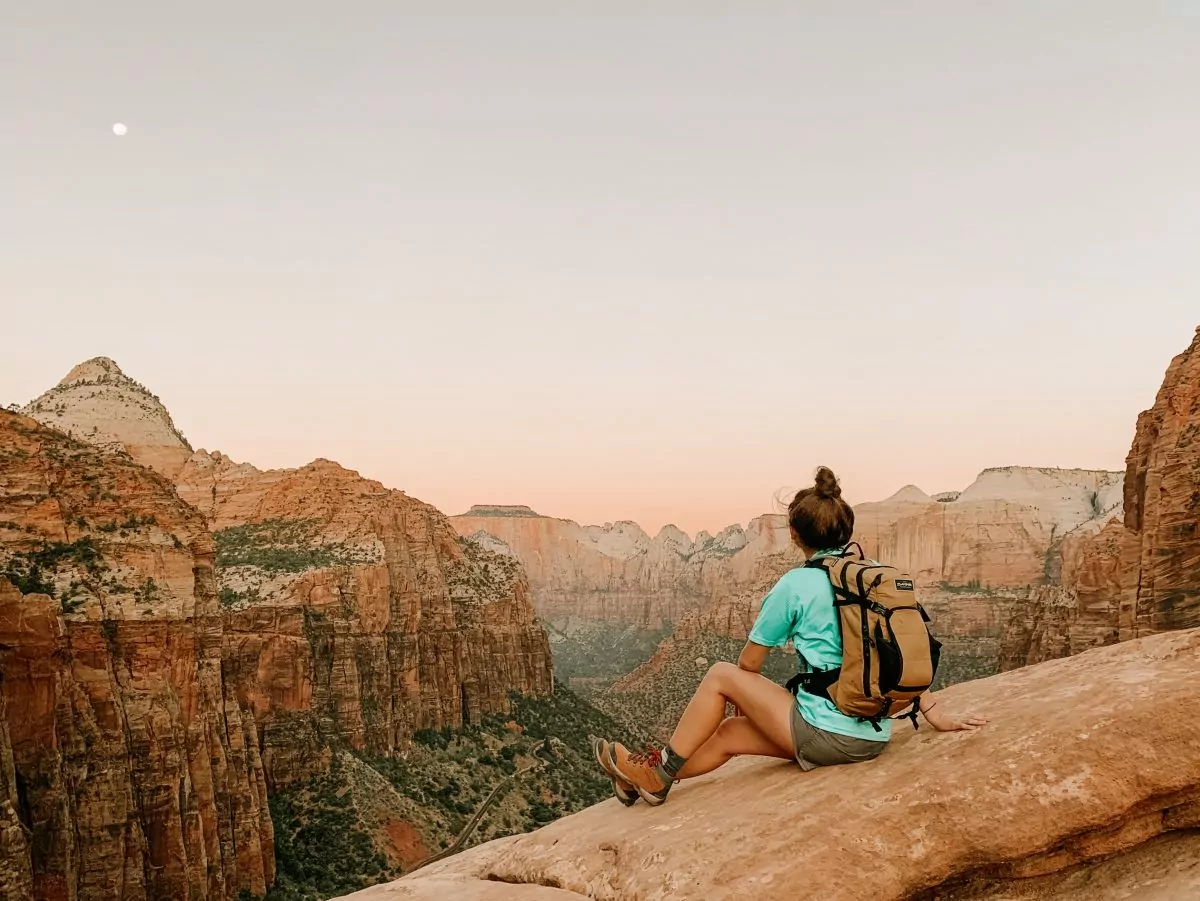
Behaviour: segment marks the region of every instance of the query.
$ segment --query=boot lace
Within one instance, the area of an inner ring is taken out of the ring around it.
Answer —
[[[635,765],[644,765],[650,767],[658,767],[662,765],[665,759],[664,749],[647,744],[644,752],[634,752],[629,755],[629,762]]]

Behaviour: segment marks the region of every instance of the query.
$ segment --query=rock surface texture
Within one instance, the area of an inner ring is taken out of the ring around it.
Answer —
[[[27,405],[21,412],[43,423],[96,446],[126,451],[138,462],[170,478],[174,477],[191,454],[192,449],[158,398],[142,385],[125,375],[114,361],[105,357],[97,357],[78,365],[57,385]]]
[[[990,717],[991,724],[978,732],[945,734],[899,729],[891,747],[875,762],[803,772],[788,763],[752,758],[736,761],[712,775],[678,785],[664,806],[623,808],[613,799],[530,834],[481,846],[388,886],[360,892],[355,899],[508,898],[513,887],[548,886],[552,898],[586,897],[600,901],[652,901],[737,898],[792,899],[801,885],[808,895],[832,901],[897,901],[920,897],[1038,897],[1014,894],[1032,878],[1075,877],[1111,854],[1155,852],[1149,842],[1200,827],[1200,738],[1193,727],[1200,708],[1193,681],[1200,662],[1200,631],[1155,636],[953,687],[942,695],[944,703]],[[1195,869],[1170,874],[1175,886],[1195,885]],[[1101,887],[1087,896],[1093,899],[1128,897]]]
[[[213,567],[213,546],[200,513],[180,500],[167,480],[122,454],[105,453],[16,414],[0,412],[0,774],[0,893],[6,899],[234,899],[241,890],[262,895],[274,876],[273,834],[254,720],[222,676],[223,634]]]
[[[1003,664],[1007,668],[1073,654],[1083,649],[1163,631],[1200,626],[1200,328],[1190,346],[1171,362],[1153,407],[1140,414],[1124,477],[1123,518],[1115,517],[1100,529],[1086,528],[1067,536],[1060,549],[1061,570],[1053,584],[1034,592],[1026,603],[1019,604],[1004,641]]]

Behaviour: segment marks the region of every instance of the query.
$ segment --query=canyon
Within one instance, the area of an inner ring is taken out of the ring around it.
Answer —
[[[5,715],[0,734],[0,821],[5,824],[0,863],[5,898],[232,899],[242,890],[261,896],[274,877],[273,834],[253,713],[222,673],[223,632],[214,569],[214,547],[201,514],[178,498],[167,479],[123,456],[102,452],[17,414],[0,411],[0,691]]]
[[[735,658],[766,592],[778,577],[803,560],[790,542],[784,515],[770,514],[694,539],[669,525],[652,538],[632,521],[590,526],[539,515],[527,507],[478,506],[449,520],[464,538],[479,547],[519,559],[528,571],[533,606],[547,626],[561,677],[608,712],[657,735],[676,717],[708,660]],[[930,496],[911,484],[884,501],[857,504],[855,537],[869,556],[895,564],[915,577],[947,651],[938,685],[994,674],[1016,657],[1037,657],[1013,642],[1002,644],[1019,601],[1058,582],[1063,569],[1071,570],[1082,542],[1121,515],[1124,479],[1121,472],[999,466],[983,471],[967,489]],[[770,675],[784,679],[792,672],[791,660],[774,654]]]
[[[714,536],[703,531],[693,540],[675,526],[666,526],[653,538],[631,521],[592,526],[539,515],[527,507],[476,506],[465,514],[449,517],[458,534],[482,547],[519,558],[528,571],[533,607],[546,622],[567,630],[589,622],[608,621],[651,628],[674,622],[701,604],[745,588],[756,579],[762,559],[792,552],[784,515],[766,514],[751,521],[745,529],[735,523]],[[915,576],[923,586],[979,587],[984,590],[1025,588],[1047,577],[1060,545],[1069,538],[1096,528],[1120,509],[1124,475],[1118,472],[1017,467],[985,469],[967,489],[931,497],[910,484],[885,501],[857,504],[855,538],[870,556],[889,561]]]
[[[1060,657],[1156,632],[1200,626],[1200,441],[1200,330],[1190,346],[1170,363],[1154,405],[1139,417],[1125,472],[1019,467],[988,468],[964,491],[929,495],[910,484],[885,501],[857,504],[855,536],[869,556],[895,564],[915,576],[936,633],[946,646],[938,687]],[[534,606],[563,627],[555,648],[570,648],[570,629],[594,642],[595,618],[630,616],[605,598],[614,582],[598,564],[571,568],[576,546],[589,541],[592,560],[607,551],[609,561],[620,558],[620,573],[636,573],[640,602],[611,647],[629,641],[628,626],[648,624],[642,612],[653,609],[663,620],[688,597],[652,652],[626,672],[572,679],[610,714],[664,739],[707,666],[714,659],[733,659],[744,642],[766,592],[778,577],[800,562],[779,516],[762,516],[751,525],[770,541],[727,543],[728,552],[715,563],[703,555],[693,569],[690,556],[699,545],[673,529],[668,554],[662,537],[651,539],[631,522],[592,528],[535,515],[531,510],[493,507],[451,520],[471,540],[530,561]],[[782,680],[795,669],[791,658],[776,651],[765,671]],[[628,577],[616,589],[622,598],[631,597]]]
[[[515,506],[477,506],[455,517],[325,459],[291,470],[264,470],[189,446],[155,396],[104,357],[85,362],[19,414],[0,412],[0,895],[22,899],[165,898],[314,897],[312,886],[362,885],[392,877],[450,838],[488,789],[475,767],[499,776],[537,765],[542,744],[558,748],[539,796],[504,801],[480,836],[495,840],[360,897],[734,897],[749,882],[766,897],[796,881],[791,856],[727,841],[765,816],[782,817],[784,837],[814,822],[823,806],[853,798],[843,769],[810,774],[802,788],[780,766],[743,760],[685,787],[660,811],[601,804],[522,837],[510,835],[597,800],[585,775],[587,733],[628,727],[663,736],[709,663],[737,654],[769,585],[800,560],[777,513],[693,539],[670,525],[652,537],[631,521],[589,527]],[[1139,417],[1124,472],[1015,467],[985,469],[966,490],[929,495],[911,485],[886,500],[856,506],[856,536],[868,553],[912,572],[946,649],[939,685],[947,700],[992,717],[995,728],[956,737],[902,732],[882,763],[851,774],[870,789],[823,842],[854,849],[845,836],[887,817],[915,816],[919,856],[888,844],[879,897],[969,899],[1087,897],[1194,890],[1200,875],[1178,865],[1152,884],[1136,876],[1181,848],[1195,860],[1200,747],[1186,732],[1200,630],[1200,333],[1170,365],[1154,404]],[[553,663],[583,637],[625,654],[599,678],[575,674],[607,719],[555,684]],[[371,819],[352,874],[279,895],[304,868],[298,856],[338,855]],[[816,851],[796,858],[832,898],[845,891]],[[649,842],[635,849],[621,838],[632,816]],[[697,812],[725,817],[719,848]],[[767,672],[782,679],[793,661],[773,653]],[[329,815],[312,833],[313,804]]]
[[[0,736],[0,880],[6,898],[232,899],[242,892],[261,897],[276,879],[270,798],[300,791],[335,772],[410,754],[413,737],[506,717],[518,698],[551,699],[553,678],[546,632],[535,622],[523,570],[515,561],[462,541],[437,509],[323,459],[296,470],[265,471],[190,447],[156,397],[104,357],[76,366],[58,386],[0,422],[0,665],[4,716]],[[454,818],[434,814],[388,789],[405,816],[380,814],[380,846],[389,867],[412,863],[425,843],[447,835]]]

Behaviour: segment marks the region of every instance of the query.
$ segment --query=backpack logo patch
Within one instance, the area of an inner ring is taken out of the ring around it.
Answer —
[[[910,591],[914,591],[915,588],[913,580],[907,579],[897,579],[895,582],[895,586],[897,590]]]

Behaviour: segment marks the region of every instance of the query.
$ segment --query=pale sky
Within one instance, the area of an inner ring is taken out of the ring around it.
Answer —
[[[1152,403],[1166,367],[1200,323],[1200,2],[801,3],[173,3],[8,3],[0,21],[0,403],[27,402],[88,356],[107,355],[161,396],[192,443],[270,468],[328,457],[457,514],[473,503],[518,503],[588,523],[624,519],[713,531],[770,509],[779,489],[805,484],[818,463],[835,468],[851,501],[878,499],[911,482],[930,492],[966,486],[982,467],[1019,464],[1122,469],[1138,412]]]

